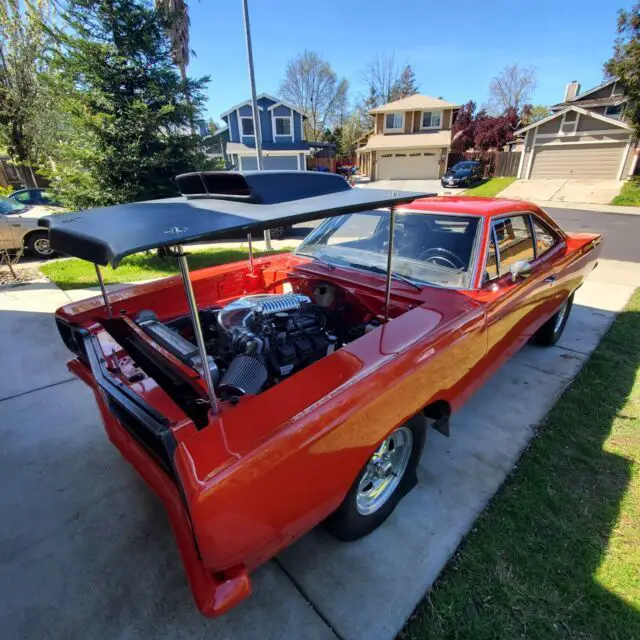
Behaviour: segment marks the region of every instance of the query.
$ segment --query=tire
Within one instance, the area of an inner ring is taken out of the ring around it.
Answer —
[[[280,240],[284,239],[285,233],[285,227],[278,227],[270,229],[270,233],[271,239],[276,240]]]
[[[55,253],[50,247],[48,233],[43,231],[38,231],[30,234],[27,238],[27,249],[34,255],[40,258],[45,259],[53,257]]]
[[[382,524],[389,516],[400,501],[417,483],[416,469],[424,446],[427,422],[423,415],[419,414],[394,431],[379,446],[358,475],[342,503],[326,522],[327,527],[334,536],[343,541],[353,541],[369,534]],[[365,488],[372,485],[374,481],[381,483],[388,482],[387,489],[381,491],[377,497]],[[398,469],[404,460],[404,465],[398,475],[390,472],[385,460],[396,460],[392,467]],[[390,446],[394,447],[383,452],[389,456],[389,451],[396,451],[396,457],[380,458],[379,451]],[[373,465],[383,476],[379,477],[372,473]],[[403,454],[401,450],[407,446],[411,448]],[[377,463],[372,462],[376,456]]]
[[[543,325],[538,330],[534,335],[533,340],[534,343],[541,346],[554,346],[561,336],[567,323],[573,304],[574,294],[571,294],[559,310]]]

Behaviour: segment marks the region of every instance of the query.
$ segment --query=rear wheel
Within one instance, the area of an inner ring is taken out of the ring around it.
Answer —
[[[572,294],[565,302],[559,310],[538,330],[534,336],[534,343],[543,346],[553,346],[559,339],[563,332],[569,317],[573,302],[574,294]]]
[[[31,253],[40,258],[49,258],[54,255],[54,251],[51,249],[47,232],[41,232],[37,231],[29,235],[27,239],[27,247]]]
[[[417,482],[416,469],[424,443],[426,428],[426,419],[419,414],[391,433],[378,447],[359,474],[341,505],[327,521],[328,529],[339,539],[345,541],[355,540],[368,534],[382,524],[393,511],[401,499]]]

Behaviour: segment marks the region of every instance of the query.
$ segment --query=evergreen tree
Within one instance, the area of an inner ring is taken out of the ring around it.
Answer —
[[[391,90],[391,97],[390,101],[392,101],[408,97],[417,94],[419,90],[416,83],[415,74],[410,65],[405,65],[400,75],[400,76],[394,84]]]
[[[65,104],[71,123],[57,148],[52,179],[68,206],[80,208],[162,197],[176,194],[174,176],[182,172],[206,168],[206,159],[201,150],[201,139],[191,133],[190,122],[199,116],[204,101],[203,88],[209,78],[183,81],[172,63],[171,47],[161,16],[142,0],[77,0],[67,4],[62,28],[54,31],[60,47],[52,54],[57,83],[64,83]]]
[[[614,52],[612,57],[605,65],[605,71],[609,77],[618,77],[626,95],[630,99],[625,108],[625,116],[635,128],[636,136],[640,137],[640,4],[636,4],[627,10],[620,10],[618,16],[617,35],[614,45]]]

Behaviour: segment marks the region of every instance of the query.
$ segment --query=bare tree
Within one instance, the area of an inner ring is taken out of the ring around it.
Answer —
[[[365,100],[365,108],[368,110],[389,102],[393,100],[394,88],[397,86],[401,76],[401,71],[395,60],[394,54],[388,55],[380,54],[370,61],[365,69],[361,72],[361,76],[368,88],[368,95]]]
[[[346,79],[339,79],[327,61],[322,58],[319,54],[305,49],[303,53],[288,62],[283,80],[279,90],[280,96],[297,107],[307,115],[307,119],[305,123],[305,133],[308,140],[320,140],[325,129],[330,128],[341,121],[344,117],[347,105],[347,94],[349,85]]]
[[[494,77],[489,86],[489,99],[488,106],[490,111],[497,115],[502,114],[512,107],[519,115],[523,106],[531,101],[532,95],[537,85],[536,71],[533,67],[514,65],[504,67],[498,76]]]

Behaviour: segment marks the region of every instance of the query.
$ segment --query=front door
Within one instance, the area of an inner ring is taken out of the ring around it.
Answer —
[[[554,263],[557,253],[552,242],[543,252],[543,244],[548,241],[539,240],[540,250],[536,246],[535,228],[529,214],[515,214],[496,218],[492,222],[492,233],[486,265],[481,299],[487,304],[487,366],[492,372],[523,346],[556,309],[552,309],[556,282]],[[532,270],[527,277],[513,277],[510,271],[511,265],[519,261],[526,261]]]

